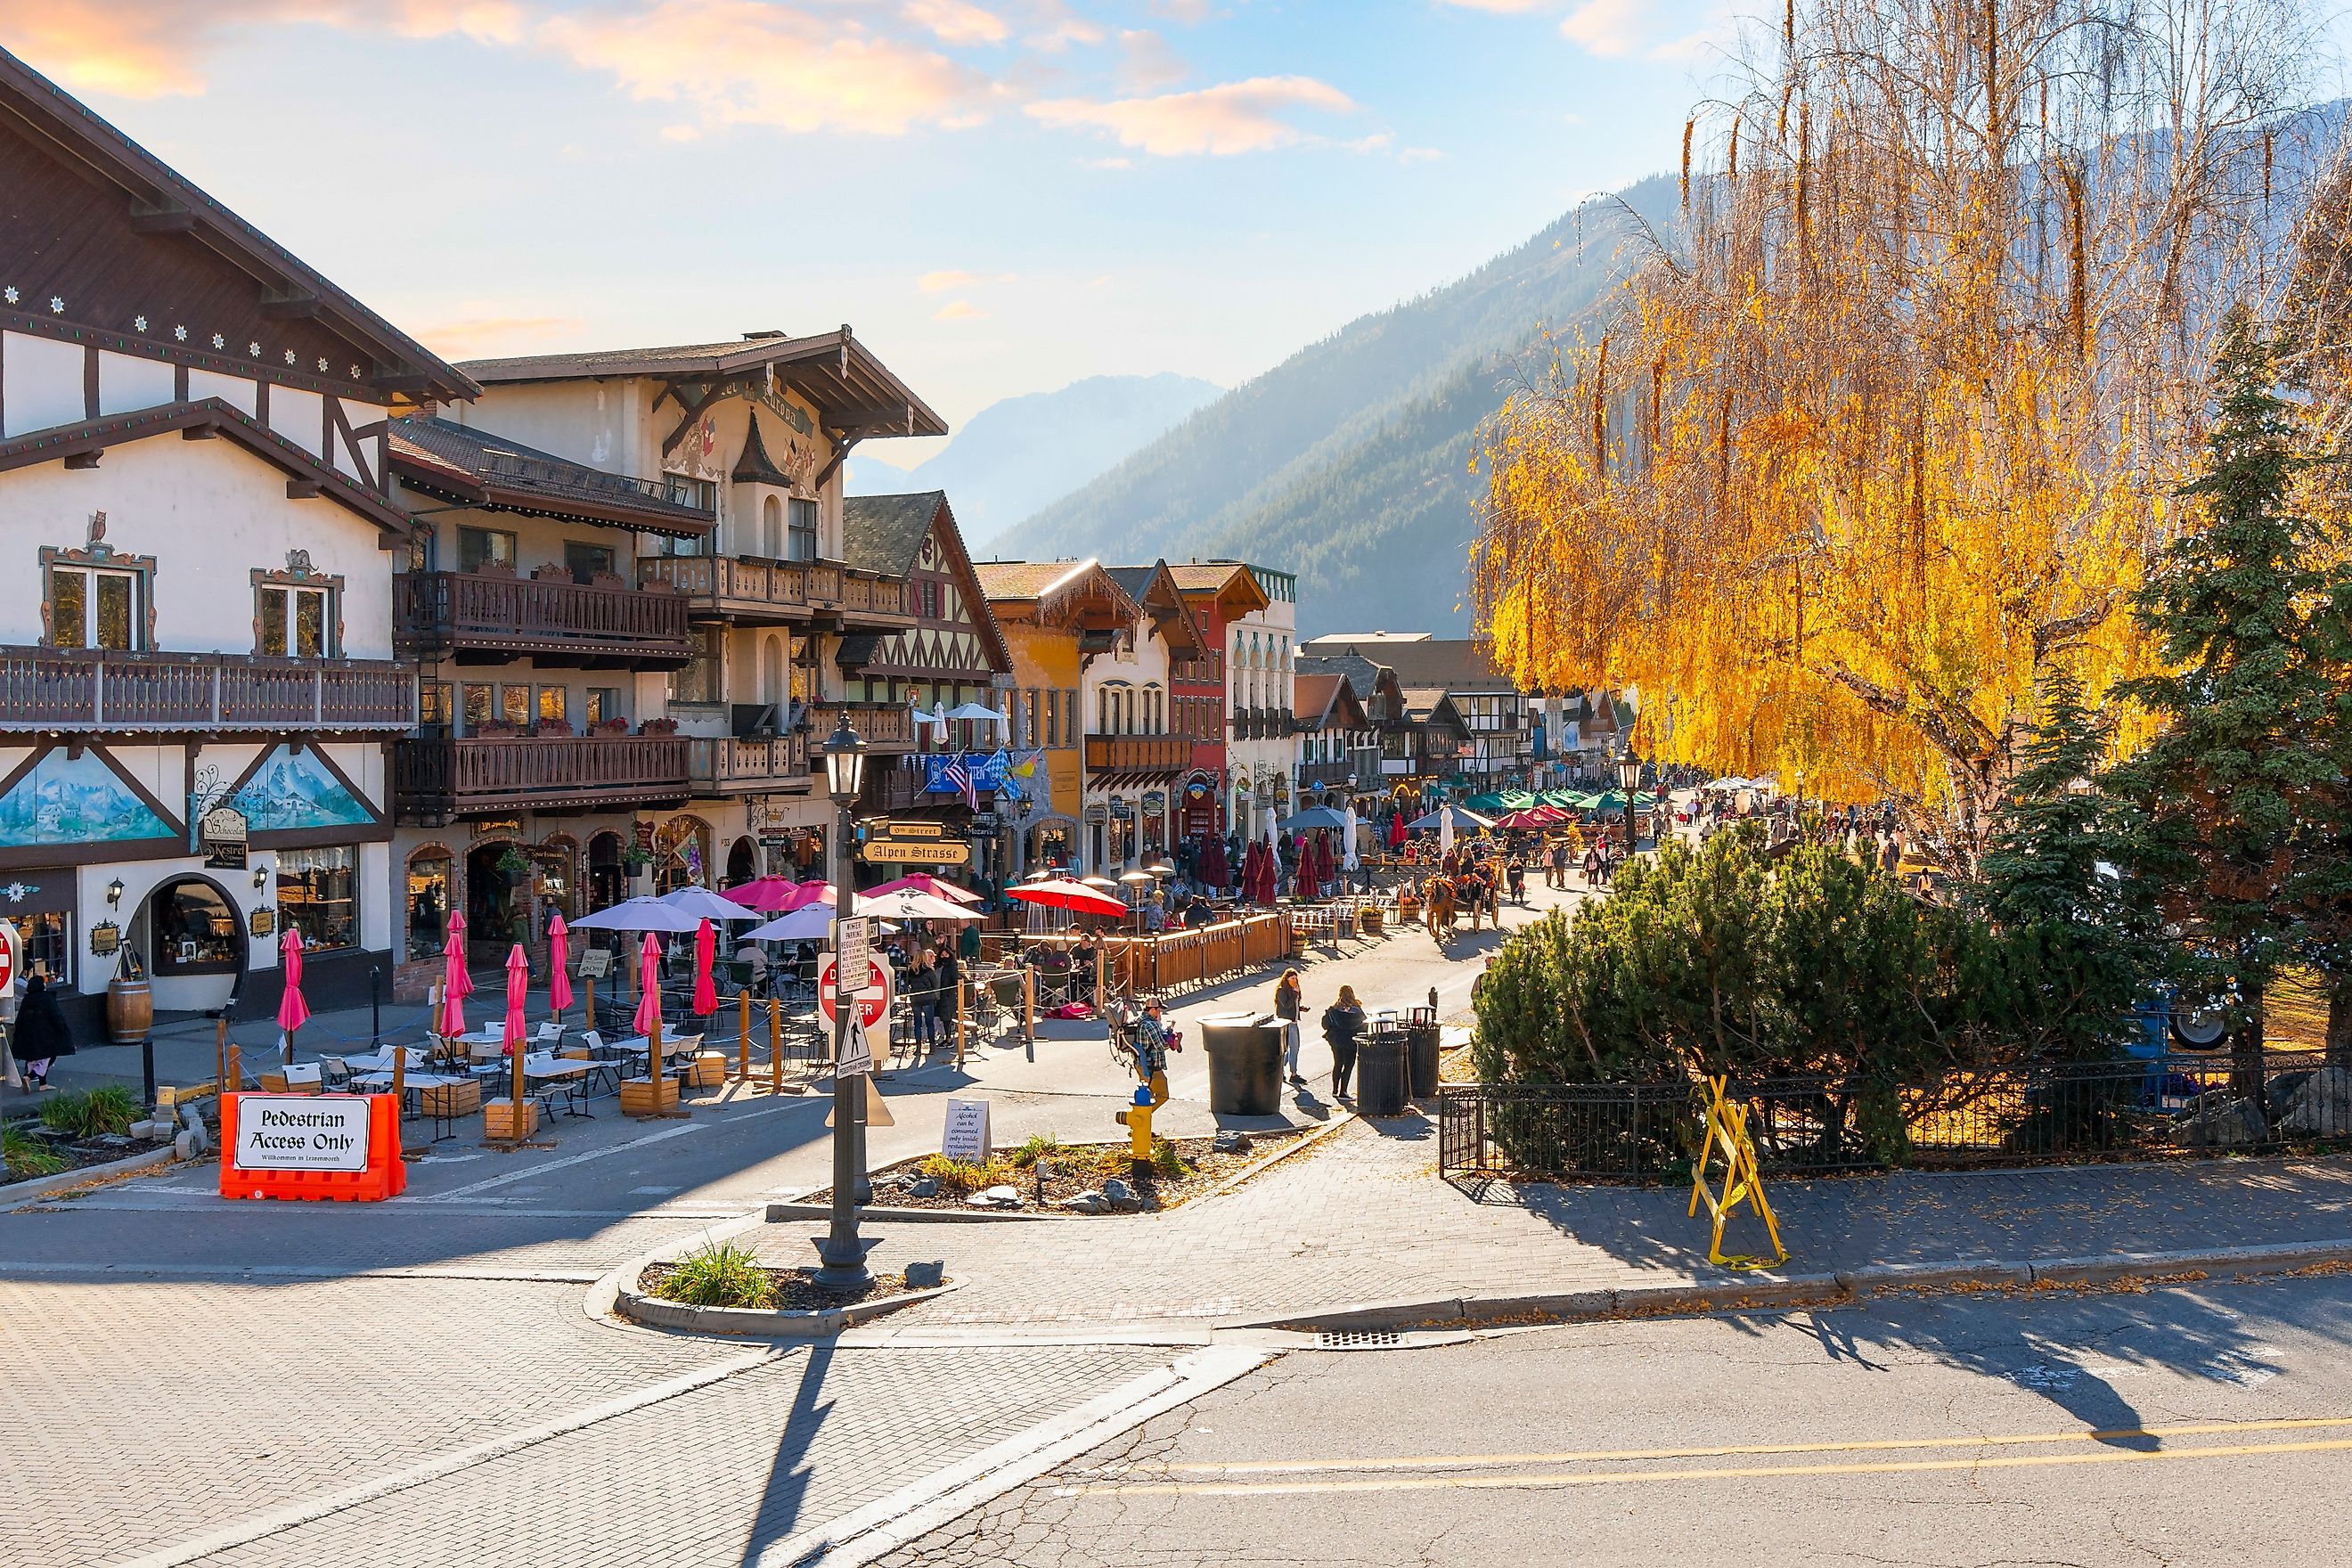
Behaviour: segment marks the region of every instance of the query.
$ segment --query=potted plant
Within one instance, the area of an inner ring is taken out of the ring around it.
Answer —
[[[506,877],[510,886],[520,886],[531,876],[533,868],[531,861],[518,847],[510,843],[496,863],[496,869]]]

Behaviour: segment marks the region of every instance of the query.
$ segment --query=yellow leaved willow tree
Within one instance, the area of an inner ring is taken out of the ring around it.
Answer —
[[[2274,0],[1790,1],[1777,35],[1742,40],[1743,91],[1696,114],[1685,134],[1682,221],[1646,248],[1593,326],[1531,368],[1484,435],[1489,491],[1473,563],[1475,608],[1500,664],[1530,689],[1632,684],[1643,694],[1640,742],[1657,757],[1742,773],[1803,773],[1808,795],[1898,801],[1948,863],[1971,866],[2033,712],[2037,672],[2063,658],[2095,692],[2144,659],[2126,600],[2178,521],[2171,493],[2198,458],[2210,340],[2227,304],[2275,290],[2276,252],[2334,121],[2298,111],[2308,22]]]

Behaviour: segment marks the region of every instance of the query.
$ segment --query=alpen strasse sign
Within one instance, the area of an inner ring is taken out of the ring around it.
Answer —
[[[367,1169],[371,1102],[366,1097],[245,1095],[239,1098],[234,1163],[238,1170],[357,1172]]]

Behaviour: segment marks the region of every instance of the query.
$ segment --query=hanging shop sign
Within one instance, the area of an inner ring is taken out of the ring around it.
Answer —
[[[1145,793],[1141,798],[1141,810],[1147,817],[1158,817],[1164,814],[1166,806],[1166,796],[1164,792],[1155,790]]]
[[[233,806],[221,805],[205,812],[200,820],[199,837],[206,868],[241,870],[247,868],[248,827],[247,817]]]
[[[89,951],[92,955],[101,957],[110,956],[120,951],[121,934],[119,926],[114,921],[100,921],[89,929],[88,936]]]

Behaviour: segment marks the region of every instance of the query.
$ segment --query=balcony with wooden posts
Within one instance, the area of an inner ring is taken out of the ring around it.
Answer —
[[[1188,736],[1174,734],[1135,734],[1104,735],[1088,734],[1085,739],[1085,769],[1090,782],[1112,775],[1172,774],[1190,768],[1193,741]]]
[[[794,733],[766,737],[689,738],[688,774],[695,795],[719,796],[745,794],[809,793],[814,786],[809,768],[811,748],[805,735]]]
[[[602,735],[481,736],[403,740],[395,748],[394,787],[403,820],[428,824],[460,816],[528,809],[544,812],[606,805],[674,804],[688,795],[688,739],[675,734]]]
[[[563,567],[553,567],[527,580],[496,573],[416,572],[394,577],[394,640],[402,652],[422,658],[453,658],[458,664],[493,664],[529,657],[540,667],[653,670],[680,668],[691,656],[688,600],[665,582],[639,588],[620,577],[600,572],[583,584]]]
[[[833,733],[845,712],[855,731],[872,751],[897,752],[910,751],[917,742],[910,709],[894,703],[823,703],[809,709],[807,737],[810,756],[822,757],[825,739]]]
[[[695,619],[722,619],[742,625],[824,625],[846,629],[896,630],[914,623],[905,583],[851,569],[837,561],[785,562],[754,556],[647,556],[637,561],[639,585],[667,584],[684,596]]]
[[[416,689],[413,667],[387,660],[298,658],[216,653],[134,652],[108,649],[58,649],[19,646],[0,648],[0,731],[66,731],[126,733],[179,731],[400,731],[416,723]]]
[[[1351,788],[1360,783],[1354,762],[1345,759],[1300,763],[1298,769],[1298,787],[1302,790],[1322,790]]]

